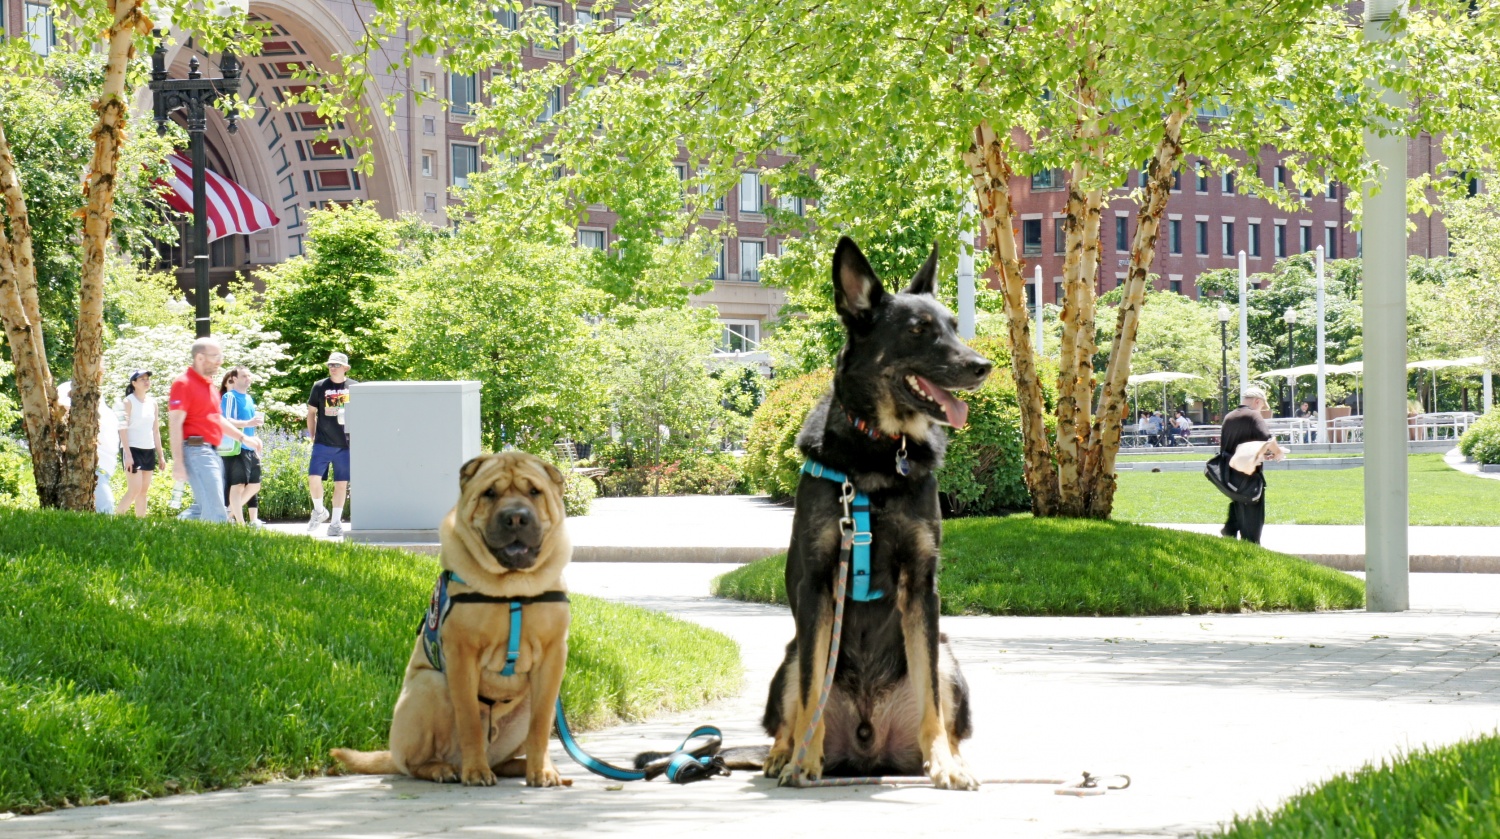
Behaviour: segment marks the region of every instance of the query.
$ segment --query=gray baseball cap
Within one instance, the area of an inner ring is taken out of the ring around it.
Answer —
[[[339,352],[332,352],[329,357],[326,363],[327,367],[336,365],[345,367],[349,367],[349,361],[346,354]]]

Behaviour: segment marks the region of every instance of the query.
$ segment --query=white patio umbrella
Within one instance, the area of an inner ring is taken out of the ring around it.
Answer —
[[[1407,364],[1407,369],[1425,369],[1431,371],[1433,388],[1433,402],[1432,409],[1436,413],[1438,409],[1437,397],[1438,396],[1436,370],[1457,367],[1478,367],[1484,363],[1484,358],[1480,356],[1474,356],[1458,359],[1435,359],[1415,361]]]
[[[1128,384],[1134,386],[1145,383],[1153,383],[1160,382],[1162,386],[1162,409],[1164,413],[1167,411],[1166,386],[1168,382],[1189,379],[1200,379],[1200,376],[1179,372],[1162,371],[1158,372],[1131,375],[1127,380]]]

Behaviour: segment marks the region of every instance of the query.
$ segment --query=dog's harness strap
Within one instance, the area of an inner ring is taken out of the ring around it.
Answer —
[[[567,724],[560,695],[555,706],[556,726],[560,742],[570,757],[590,772],[611,780],[622,781],[646,780],[664,773],[675,783],[685,783],[710,777],[715,774],[730,774],[717,754],[722,740],[722,732],[714,726],[701,726],[694,729],[668,759],[664,761],[664,768],[626,769],[607,763],[588,754],[577,741]],[[691,750],[687,749],[689,742],[699,738],[708,738],[705,743]]]
[[[845,518],[852,527],[844,531],[844,537],[841,543],[841,552],[850,555],[852,563],[851,599],[860,602],[876,601],[884,597],[883,591],[871,591],[871,546],[873,539],[871,524],[871,507],[869,498],[865,493],[853,489],[852,482],[845,474],[808,459],[802,466],[802,472],[816,478],[828,480],[845,485],[843,499]]]
[[[515,676],[515,666],[518,660],[522,625],[523,606],[534,603],[569,603],[568,594],[562,591],[547,591],[535,596],[519,597],[500,597],[477,592],[466,592],[449,595],[448,589],[449,581],[467,585],[457,574],[445,569],[439,576],[427,611],[419,628],[424,652],[431,666],[441,673],[444,669],[440,630],[454,603],[504,603],[509,605],[510,625],[505,667],[498,673],[503,676]]]

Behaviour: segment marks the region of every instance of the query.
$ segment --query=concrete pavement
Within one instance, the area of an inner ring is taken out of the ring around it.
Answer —
[[[1271,807],[1309,784],[1423,744],[1448,743],[1494,730],[1500,705],[1500,576],[1425,574],[1412,579],[1413,612],[1385,615],[1362,613],[1221,615],[1144,618],[945,618],[943,622],[973,690],[976,734],[963,751],[982,777],[1075,777],[1082,771],[1132,774],[1132,789],[1084,799],[1056,796],[1049,788],[991,785],[976,793],[860,788],[792,791],[746,773],[683,787],[654,782],[613,785],[589,775],[557,752],[558,765],[576,782],[570,790],[531,790],[514,781],[478,790],[386,777],[323,777],[136,803],[76,809],[0,822],[0,837],[256,837],[285,836],[355,837],[512,836],[532,837],[842,835],[920,837],[988,834],[1027,837],[1187,836],[1259,807]],[[670,747],[695,723],[711,721],[723,727],[731,744],[764,742],[756,726],[770,675],[792,630],[786,610],[705,597],[707,583],[725,564],[591,564],[569,569],[571,589],[676,614],[726,633],[740,643],[748,674],[742,694],[710,708],[590,734],[583,742],[601,758],[620,761],[642,749]]]

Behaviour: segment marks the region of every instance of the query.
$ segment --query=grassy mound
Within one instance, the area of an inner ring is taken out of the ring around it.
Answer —
[[[1410,512],[1411,525],[1500,525],[1500,481],[1486,480],[1447,467],[1441,454],[1408,455]],[[1364,468],[1360,467],[1340,470],[1276,471],[1267,473],[1266,522],[1272,524],[1363,524]],[[1199,470],[1187,472],[1126,471],[1119,474],[1113,514],[1119,520],[1141,522],[1223,523],[1228,501],[1213,488]],[[1206,454],[1196,458],[1206,462]]]
[[[943,566],[940,582],[943,614],[1077,615],[1113,616],[1275,610],[1302,611],[1361,608],[1364,603],[1363,582],[1340,572],[1242,542],[1118,522],[1017,517],[952,520],[944,523]],[[755,562],[715,579],[713,594],[753,602],[785,603],[785,554]]]
[[[1235,820],[1221,835],[1238,839],[1271,839],[1278,837],[1421,837],[1425,839],[1500,837],[1500,737],[1491,735],[1470,742],[1422,751],[1338,777],[1296,796],[1275,811]]]
[[[429,557],[218,526],[0,508],[0,742],[0,810],[32,810],[106,796],[115,801],[308,773],[327,768],[329,747],[383,748],[401,678],[439,566]],[[656,613],[575,596],[564,699],[572,725],[588,727],[696,705],[736,690],[741,675],[737,646],[721,634]]]

